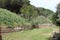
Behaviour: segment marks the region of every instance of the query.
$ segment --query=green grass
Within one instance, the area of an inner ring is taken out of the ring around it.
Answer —
[[[46,28],[36,29],[24,31],[18,32],[16,32],[4,34],[3,34],[2,38],[3,36],[3,40],[48,40],[49,36],[50,37],[49,33],[52,33],[53,30],[57,30],[59,28],[55,27],[50,27],[52,28]]]

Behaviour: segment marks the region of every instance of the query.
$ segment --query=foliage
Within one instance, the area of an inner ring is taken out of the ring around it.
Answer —
[[[39,8],[40,7],[37,8],[39,16],[42,15],[47,18],[51,17],[52,14],[54,14],[54,12],[48,9],[46,9],[41,7]]]
[[[0,0],[0,8],[4,8],[14,12],[18,13],[21,7],[25,4],[29,4],[29,0]]]
[[[29,23],[24,19],[18,15],[16,15],[16,14],[5,9],[1,9],[0,7],[0,26],[3,25],[1,26],[5,25],[9,27],[19,27],[25,25],[29,25]]]
[[[53,23],[54,23],[59,26],[60,26],[60,4],[57,5],[57,10],[55,14],[53,16],[53,21],[52,19]]]
[[[45,16],[39,16],[35,18],[30,22],[33,24],[44,24],[51,23],[51,19],[50,21],[49,19],[44,17]]]
[[[24,5],[21,9],[20,11],[23,17],[30,20],[33,18],[37,17],[38,16],[38,12],[36,8],[34,6],[30,5]]]
[[[54,13],[52,16],[52,21],[55,25],[56,22],[57,17],[58,19],[57,14],[57,13]]]
[[[8,19],[11,20],[13,22],[11,23],[12,26],[14,24],[15,25],[14,23],[14,20],[16,22],[17,21],[17,23],[19,25],[21,24],[22,25],[26,24],[26,22],[29,22],[27,24],[29,24],[31,22],[33,24],[35,23],[35,24],[41,23],[42,24],[42,23],[48,23],[49,22],[50,23],[50,20],[49,19],[51,19],[53,14],[54,14],[53,11],[49,10],[49,9],[46,9],[41,7],[36,7],[30,4],[30,1],[29,0],[0,0],[0,8],[4,8],[4,9],[7,9],[7,11],[5,11],[3,10],[3,12],[2,12],[4,16],[6,15],[4,14],[5,12],[8,13],[8,15],[11,14],[12,16],[11,16],[11,19]],[[16,16],[13,16],[13,15],[20,14]],[[12,12],[15,12],[15,14],[13,14]],[[6,23],[6,24],[10,25],[9,23]],[[10,10],[9,12],[7,12],[8,10]],[[19,17],[19,15],[22,17]],[[3,20],[3,23],[5,19]],[[7,22],[8,20],[5,21]],[[7,16],[9,18],[9,16]],[[5,16],[4,18],[6,18]],[[14,19],[15,17],[16,19]],[[10,12],[10,11],[12,11]],[[43,16],[41,17],[41,16]],[[20,20],[20,19],[22,19]],[[35,20],[35,19],[37,19]],[[25,21],[25,20],[27,20]],[[2,17],[1,17],[2,18]],[[18,19],[17,18],[18,18]],[[17,19],[17,20],[16,20]],[[48,20],[49,20],[49,21]],[[2,21],[1,22],[2,22]]]
[[[39,7],[41,8],[38,7],[34,7],[33,5],[31,5],[29,0],[0,0],[0,8],[4,8],[16,13],[17,14],[19,14],[26,19],[30,20],[38,16],[42,15],[46,17],[51,18],[51,16],[53,13],[54,12],[48,9],[43,8]]]

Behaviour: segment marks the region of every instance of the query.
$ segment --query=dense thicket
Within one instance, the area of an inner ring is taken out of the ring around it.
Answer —
[[[36,7],[30,4],[30,1],[29,0],[0,0],[0,8],[2,8],[0,11],[2,10],[2,12],[0,12],[0,17],[2,18],[0,20],[3,20],[3,21],[0,21],[0,24],[5,24],[10,26],[18,26],[18,25],[21,26],[21,25],[27,25],[27,24],[39,24],[39,23],[42,24],[42,23],[50,23],[51,20],[50,19],[52,18],[52,14],[54,14],[54,12],[48,9],[46,9],[41,7]],[[18,22],[16,24],[13,23]],[[19,15],[17,15],[18,13]],[[9,20],[8,18],[10,18]],[[10,10],[8,11],[8,10]],[[13,12],[15,12],[13,13]],[[14,14],[14,13],[16,13]],[[21,16],[19,17],[19,16]],[[28,23],[28,22],[30,22]],[[6,9],[6,10],[5,10]],[[10,12],[11,11],[11,12]],[[6,13],[6,14],[5,14]],[[5,15],[6,15],[6,16]],[[11,16],[11,17],[10,17]],[[3,18],[4,17],[4,18]],[[4,21],[5,20],[5,21]],[[26,21],[27,20],[27,21]]]
[[[41,15],[47,18],[51,17],[54,13],[54,12],[48,9],[42,8],[43,7],[39,7],[37,8],[38,12],[38,15],[41,16]]]
[[[47,18],[41,15],[42,16],[39,16],[35,18],[34,17],[31,21],[32,24],[36,25],[40,24],[44,24],[51,23],[51,22],[52,21]]]
[[[21,16],[24,17],[24,18],[29,20],[29,21],[34,18],[38,16],[38,12],[36,8],[34,6],[30,5],[25,5],[21,8],[20,13],[21,11]]]
[[[29,0],[0,0],[0,8],[4,8],[9,10],[13,12],[17,12],[16,13],[21,15],[23,17],[29,20],[33,19],[35,17],[42,15],[46,17],[49,17],[50,19],[50,17],[53,13],[53,11],[43,8],[35,7],[32,5],[31,5]]]
[[[5,9],[1,9],[0,7],[0,26],[13,27],[18,27],[26,25],[30,25],[30,23],[26,22],[28,21],[18,15],[16,15],[16,14]]]
[[[21,7],[25,4],[29,4],[29,1],[27,0],[0,0],[0,6],[1,8],[5,8],[14,12],[18,13]]]

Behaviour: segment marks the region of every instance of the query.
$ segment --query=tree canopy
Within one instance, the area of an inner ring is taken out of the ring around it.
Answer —
[[[53,14],[53,18],[51,19],[53,19],[53,23],[54,23],[59,26],[60,26],[60,2],[57,6],[57,10],[55,14]]]
[[[18,13],[21,7],[25,4],[29,4],[29,0],[0,0],[0,8],[5,8],[11,11]]]
[[[9,18],[11,16],[11,18],[10,19],[6,21],[6,24],[10,25],[9,22],[7,23],[7,21],[11,21],[10,23],[11,23],[11,25],[14,24],[13,21],[17,21],[17,24],[26,24],[27,23],[29,24],[30,23],[31,24],[32,21],[33,23],[47,23],[51,21],[46,20],[46,19],[49,19],[50,20],[52,18],[52,16],[54,14],[54,12],[48,9],[42,8],[42,7],[36,7],[30,4],[30,1],[29,0],[0,0],[0,8],[2,8],[3,10],[2,10],[2,14],[0,13],[1,15],[0,15],[2,18],[1,19],[3,18],[4,20],[0,22],[4,22],[5,19],[6,19],[6,17]],[[36,22],[34,21],[36,19]],[[6,11],[4,9],[6,9]],[[3,16],[5,17],[3,18]],[[25,21],[26,19],[27,21]],[[16,13],[14,14],[14,13]],[[4,15],[2,16],[2,15]],[[10,15],[8,16],[8,15]],[[19,17],[19,16],[21,16]],[[20,19],[22,19],[20,20]],[[28,23],[28,22],[30,22]],[[1,10],[0,11],[1,11]],[[5,13],[6,13],[6,14]],[[6,16],[5,16],[6,15]],[[42,17],[41,17],[42,16]],[[39,17],[39,18],[38,17]],[[15,19],[16,18],[16,19]],[[17,18],[18,18],[18,19]],[[16,20],[17,19],[17,20]],[[24,22],[24,23],[23,22]]]
[[[24,18],[31,20],[33,18],[38,16],[38,12],[36,8],[34,6],[30,5],[24,5],[21,9],[20,11]]]

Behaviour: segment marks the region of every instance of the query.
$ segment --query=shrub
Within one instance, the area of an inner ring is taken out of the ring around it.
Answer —
[[[23,18],[16,14],[5,9],[0,8],[0,26],[4,26],[3,25],[10,27],[19,27],[23,25],[26,25],[31,24],[29,23]]]
[[[31,22],[33,24],[40,24],[51,23],[51,21],[47,18],[46,18],[43,16],[38,16],[38,17],[33,19]]]

